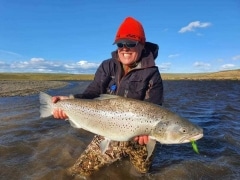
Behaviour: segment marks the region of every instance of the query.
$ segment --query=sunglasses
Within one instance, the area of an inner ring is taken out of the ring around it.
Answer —
[[[137,46],[138,42],[132,43],[124,42],[120,42],[122,43],[117,43],[117,47],[119,48],[123,48],[125,46],[127,48],[133,48]]]

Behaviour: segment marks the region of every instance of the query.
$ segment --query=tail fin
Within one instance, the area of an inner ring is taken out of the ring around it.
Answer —
[[[52,111],[53,107],[52,98],[51,96],[43,92],[40,92],[39,96],[40,104],[40,117],[43,118],[48,117],[52,115]]]

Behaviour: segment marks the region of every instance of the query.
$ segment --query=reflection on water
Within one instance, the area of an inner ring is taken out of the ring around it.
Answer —
[[[200,155],[194,153],[190,144],[170,145],[162,145],[158,144],[151,173],[141,179],[240,179],[240,173],[240,81],[164,81],[165,93],[165,106],[200,126],[204,129],[204,138],[197,141],[200,153]],[[65,169],[73,165],[78,157],[92,139],[93,135],[87,131],[72,128],[69,123],[61,120],[45,119],[39,119],[39,101],[37,95],[22,97],[8,97],[0,98],[0,179],[73,179],[66,175]],[[130,173],[131,166],[128,160],[123,160],[104,168],[93,176],[92,179],[140,179]],[[53,95],[59,94],[64,95],[78,93],[85,89],[89,82],[72,82],[70,86],[62,89],[47,92]]]

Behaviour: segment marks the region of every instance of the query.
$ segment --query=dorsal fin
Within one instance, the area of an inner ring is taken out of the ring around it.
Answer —
[[[118,98],[121,96],[107,94],[101,94],[100,97],[94,99],[98,100],[102,100],[113,99]]]

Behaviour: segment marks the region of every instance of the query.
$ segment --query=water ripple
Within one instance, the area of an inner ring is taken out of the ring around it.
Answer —
[[[143,179],[240,179],[240,106],[240,81],[164,81],[165,97],[164,106],[168,108],[204,128],[204,137],[197,142],[200,154],[196,154],[193,150],[190,143],[177,145],[165,145],[157,144],[155,156],[151,173],[145,176]],[[73,165],[78,157],[90,141],[93,135],[85,131],[72,128],[68,122],[55,120],[50,118],[44,119],[39,119],[39,104],[37,95],[22,97],[8,97],[0,98],[0,179],[72,179],[66,175],[65,171],[69,166]],[[134,176],[129,172],[131,168],[129,161],[124,160],[104,168],[95,174],[92,179],[140,179]],[[47,92],[53,95],[59,94],[67,95],[81,92],[90,82],[70,82],[69,86],[61,89],[51,90]]]

